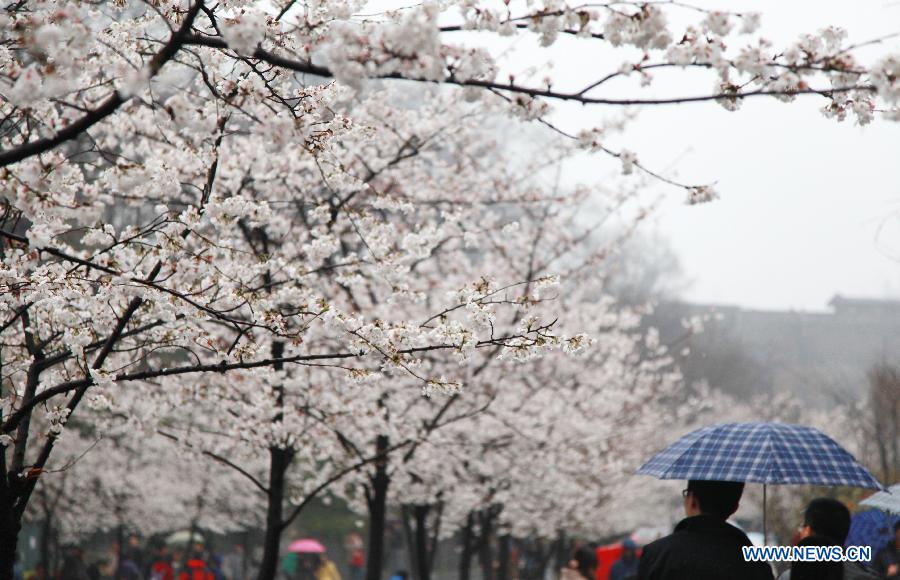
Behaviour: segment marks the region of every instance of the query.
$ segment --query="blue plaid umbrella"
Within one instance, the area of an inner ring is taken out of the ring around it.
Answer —
[[[871,546],[873,555],[883,548],[892,540],[894,535],[893,528],[897,521],[900,521],[900,517],[888,514],[878,509],[870,509],[853,515],[849,532],[844,546]]]
[[[729,423],[702,428],[691,433],[672,444],[640,467],[637,473],[655,476],[662,479],[705,480],[748,482],[767,484],[808,484],[883,489],[882,485],[840,445],[816,429],[799,425],[760,422],[756,423]]]
[[[638,469],[637,473],[655,476],[662,479],[709,480],[763,483],[763,512],[764,536],[766,532],[766,516],[765,512],[766,484],[807,484],[884,489],[881,484],[841,446],[818,430],[806,426],[778,423],[751,422],[723,424],[702,428],[683,437],[652,458]]]

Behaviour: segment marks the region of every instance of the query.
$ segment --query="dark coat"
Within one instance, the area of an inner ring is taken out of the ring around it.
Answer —
[[[895,542],[892,541],[884,548],[877,553],[873,560],[873,567],[882,577],[890,579],[900,578],[900,573],[891,576],[887,576],[887,570],[892,565],[896,565],[900,566],[900,551]]]
[[[684,519],[675,528],[673,533],[644,547],[640,560],[638,580],[773,580],[772,570],[766,562],[746,562],[741,547],[753,545],[746,535],[734,526],[712,516],[699,515]]]

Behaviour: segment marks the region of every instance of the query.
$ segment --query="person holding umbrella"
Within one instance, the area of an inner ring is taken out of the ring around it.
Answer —
[[[673,533],[644,547],[638,570],[639,580],[738,580],[773,580],[771,568],[764,562],[749,562],[744,559],[742,548],[753,544],[743,532],[725,521],[737,510],[745,485],[740,482],[690,480],[683,493],[686,518],[677,524]]]
[[[325,547],[319,542],[313,539],[301,539],[292,542],[288,548],[289,553],[296,554],[297,560],[293,580],[342,580],[335,564],[325,557]]]

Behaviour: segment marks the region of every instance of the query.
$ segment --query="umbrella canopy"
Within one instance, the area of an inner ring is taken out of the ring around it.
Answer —
[[[862,501],[861,505],[875,508],[893,514],[900,514],[900,484],[896,484],[884,491],[879,492]]]
[[[182,530],[173,533],[168,536],[165,541],[166,544],[172,546],[186,546],[195,543],[205,543],[204,537],[194,530],[192,537],[190,530]]]
[[[870,546],[874,555],[890,542],[894,536],[893,527],[900,518],[895,515],[890,515],[878,509],[871,509],[852,515],[850,530],[845,542],[845,546]]]
[[[637,473],[655,476],[662,479],[711,480],[760,483],[765,484],[809,484],[884,489],[881,484],[841,446],[818,430],[806,426],[778,423],[753,422],[722,424],[699,429],[679,439],[640,467]]]
[[[288,552],[295,553],[324,553],[326,550],[322,544],[316,540],[312,539],[300,539],[291,543],[288,548]]]

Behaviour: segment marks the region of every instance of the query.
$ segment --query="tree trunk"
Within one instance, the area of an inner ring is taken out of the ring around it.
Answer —
[[[278,571],[278,564],[283,515],[283,499],[285,488],[285,473],[290,460],[290,454],[289,450],[277,448],[270,448],[270,472],[267,502],[266,524],[263,547],[263,555],[257,580],[274,580]]]
[[[416,548],[415,533],[413,526],[413,506],[405,504],[401,506],[401,515],[409,563],[408,564],[412,575],[413,580],[420,580],[418,576],[419,570],[419,561],[418,563],[419,554]]]
[[[539,541],[537,548],[537,559],[538,563],[536,577],[535,575],[535,580],[543,580],[549,563],[553,553],[553,543],[545,548],[542,541]]]
[[[376,454],[380,458],[375,462],[376,470],[375,475],[372,479],[372,488],[368,498],[368,504],[370,520],[369,525],[368,555],[365,580],[381,580],[384,563],[384,540],[386,524],[386,513],[387,493],[389,482],[387,471],[388,465],[387,451],[389,447],[389,438],[384,435],[379,435],[376,439]]]
[[[494,580],[493,553],[492,544],[493,510],[489,508],[481,512],[481,524],[479,554],[483,580]]]
[[[283,503],[285,491],[285,476],[293,455],[292,449],[278,447],[269,447],[270,458],[269,481],[267,493],[267,509],[262,561],[259,569],[258,580],[274,580],[278,572],[279,555],[281,534],[283,530]],[[285,344],[280,341],[272,342],[271,354],[274,359],[279,359],[283,357]],[[284,408],[284,388],[280,386],[275,388],[278,409]],[[280,423],[283,419],[283,412],[279,411],[272,420]],[[283,369],[283,363],[278,362],[273,365],[274,370],[279,371]]]
[[[13,504],[13,498],[6,484],[7,475],[4,469],[1,475],[4,481],[0,484],[0,580],[13,580],[13,574],[18,535],[21,530],[21,523],[14,513]]]
[[[414,513],[415,535],[415,547],[416,555],[415,560],[418,568],[416,572],[417,580],[430,580],[431,562],[431,556],[429,548],[427,522],[427,517],[430,510],[429,506],[423,505],[418,505],[413,508]]]
[[[554,557],[555,561],[555,571],[557,572],[566,566],[569,560],[568,555],[569,551],[567,545],[568,541],[563,530],[558,531],[557,540],[555,544],[555,553]]]
[[[116,533],[117,550],[116,553],[116,568],[114,571],[114,578],[117,580],[121,580],[123,573],[122,563],[123,563],[124,546],[125,538],[123,519],[120,508],[117,507],[116,511],[119,522]]]
[[[505,534],[499,538],[499,565],[497,577],[497,580],[510,580],[511,577],[510,572],[511,538],[508,534]]]
[[[50,548],[52,532],[52,522],[50,512],[45,512],[43,520],[41,524],[41,537],[39,562],[43,564],[45,570],[52,570],[50,558]]]
[[[470,575],[472,555],[474,517],[474,513],[469,513],[466,523],[462,531],[461,538],[462,549],[459,562],[459,580],[470,580]]]

